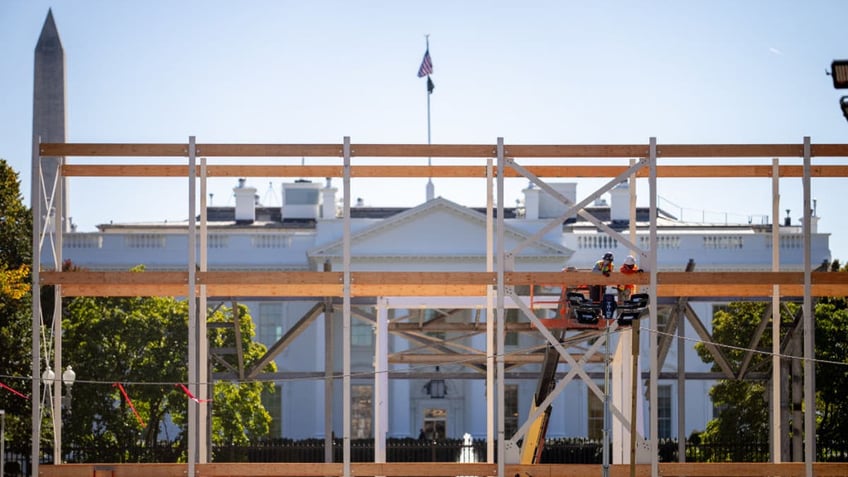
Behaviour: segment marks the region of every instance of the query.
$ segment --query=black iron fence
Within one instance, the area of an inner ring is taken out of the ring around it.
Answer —
[[[239,446],[213,446],[212,453],[214,462],[325,462],[325,441],[321,439],[294,440],[290,439],[269,439],[251,445]],[[388,439],[386,445],[386,461],[391,462],[437,462],[486,461],[486,440],[476,439],[466,446],[462,439],[422,440],[406,438],[402,439]],[[65,461],[71,463],[137,463],[178,462],[185,454],[185,448],[177,443],[163,442],[154,446],[134,445],[111,446],[103,445],[87,447],[70,445],[66,446]],[[691,441],[686,443],[686,462],[770,462],[770,448],[768,443],[746,442],[701,442]],[[557,438],[545,440],[541,463],[601,464],[603,456],[603,444],[598,441],[576,438]],[[31,452],[30,447],[6,444],[4,475],[13,477],[29,475]],[[848,462],[848,439],[830,442],[817,441],[817,462]],[[351,462],[374,462],[374,444],[372,439],[351,440]],[[677,440],[664,440],[659,443],[658,455],[660,462],[678,462]],[[332,443],[332,458],[334,462],[343,462],[343,440],[335,439]],[[52,449],[42,449],[42,464],[52,464]]]

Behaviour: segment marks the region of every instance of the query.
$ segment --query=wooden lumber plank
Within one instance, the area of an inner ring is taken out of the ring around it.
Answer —
[[[504,145],[505,156],[517,158],[559,158],[563,157],[572,158],[635,158],[648,156],[649,147],[647,143],[631,145],[520,145],[512,144]]]
[[[407,178],[422,177],[463,178],[483,178],[487,175],[484,165],[352,165],[351,178]],[[344,169],[341,165],[207,165],[207,177],[341,177]],[[187,165],[160,164],[65,164],[62,168],[63,176],[71,177],[188,177]],[[657,177],[669,178],[771,178],[771,166],[751,165],[668,165],[657,167]],[[524,167],[538,177],[557,178],[605,178],[614,177],[626,170],[627,166],[605,165],[529,165]],[[848,177],[848,166],[838,165],[820,165],[811,167],[811,177],[831,178]],[[802,166],[788,166],[780,166],[780,177],[803,177]],[[515,169],[507,168],[504,173],[504,177],[522,177]],[[642,168],[636,175],[643,178],[648,176],[648,172]]]
[[[659,474],[665,477],[723,477],[727,476],[748,477],[764,477],[778,475],[784,477],[804,477],[807,466],[802,462],[776,463],[763,462],[755,463],[688,463],[658,463]],[[199,463],[195,465],[198,477],[308,477],[341,476],[344,470],[342,463]],[[452,477],[458,475],[496,475],[498,464],[480,463],[416,462],[412,463],[366,463],[352,462],[350,474],[358,477],[382,475],[388,477],[422,476],[427,477]],[[95,468],[111,468],[113,477],[184,477],[187,467],[185,463],[152,464],[148,463],[129,463],[125,464],[64,464],[39,466],[41,477],[92,477]],[[517,475],[539,477],[597,477],[601,471],[601,464],[505,464],[505,476]],[[813,474],[820,477],[843,477],[848,475],[848,464],[813,462]],[[630,475],[631,466],[627,464],[614,464],[609,467],[611,477],[626,477]],[[647,477],[651,475],[651,464],[636,464],[635,469],[637,477]]]
[[[343,283],[343,272],[287,271],[209,271],[197,273],[197,283],[209,285],[234,284],[268,285],[279,284],[313,284],[317,285],[332,284],[339,285]]]
[[[447,362],[460,361],[466,364],[485,364],[487,358],[484,353],[479,355],[463,354],[439,354],[435,353],[429,354],[412,354],[400,353],[389,356],[388,360],[390,364],[442,364]],[[506,354],[503,361],[508,364],[538,364],[544,361],[544,354]],[[586,362],[598,363],[603,362],[604,357],[596,353],[589,357]],[[577,353],[572,353],[572,357],[576,360],[582,359],[585,355]]]
[[[75,297],[79,296],[90,297],[134,297],[138,296],[149,297],[184,297],[188,296],[188,290],[187,286],[183,286],[166,284],[136,284],[132,285],[120,284],[70,284],[61,286],[62,296],[69,297]]]
[[[212,477],[243,476],[260,477],[325,476],[338,476],[343,474],[343,463],[204,463],[196,465],[198,477]]]
[[[658,296],[743,297],[770,296],[772,283],[780,283],[782,296],[803,296],[803,274],[798,272],[659,272],[657,290]],[[342,273],[301,271],[279,272],[198,272],[197,284],[206,284],[209,296],[340,296],[342,292]],[[352,272],[352,296],[485,296],[485,285],[495,284],[495,274],[488,272]],[[40,282],[42,286],[62,284],[64,296],[185,296],[187,292],[188,272],[45,272],[40,273]],[[609,277],[588,272],[507,272],[504,277],[506,285],[544,285],[556,287],[563,283],[580,284],[648,284],[649,274],[627,275],[614,273]],[[816,272],[811,275],[813,296],[836,296],[848,294],[848,275],[828,272]]]
[[[343,153],[343,143],[317,144],[232,144],[210,143],[199,143],[197,147],[197,155],[205,157],[341,157]]]
[[[185,477],[188,465],[184,463],[147,463],[143,464],[133,463],[129,464],[107,463],[90,463],[86,464],[39,465],[39,476],[44,477],[98,477],[102,476],[123,477]],[[96,468],[101,472],[95,473]]]
[[[391,284],[402,285],[417,284],[436,285],[445,284],[490,285],[496,284],[497,276],[495,272],[351,272],[351,281],[353,285],[366,284]]]
[[[455,284],[409,285],[383,284],[373,285],[351,284],[351,295],[355,297],[394,296],[486,296],[486,286],[482,285],[459,285]]]
[[[472,157],[483,158],[493,158],[497,156],[496,144],[368,144],[351,144],[351,155],[358,157],[441,157],[464,158]]]
[[[796,144],[657,144],[657,156],[661,158],[669,158],[673,157],[684,158],[723,157],[737,158],[746,157],[803,157],[803,146],[800,142]]]
[[[61,166],[62,175],[66,177],[178,177],[187,178],[189,173],[189,169],[187,165],[137,164],[66,164]]]
[[[683,285],[657,285],[657,296],[664,297],[687,296],[692,297],[721,297],[730,299],[737,298],[768,297],[772,295],[772,286],[763,284],[757,285],[699,285],[695,284]],[[818,297],[829,296],[844,296],[848,291],[848,286],[840,285],[828,285],[812,285],[811,294]],[[804,297],[803,285],[781,285],[780,290],[781,297]]]
[[[343,284],[246,284],[220,284],[207,286],[207,294],[211,297],[239,297],[243,298],[256,297],[313,297],[342,296],[343,292]]]
[[[188,156],[188,143],[43,143],[38,146],[41,156],[107,156],[120,157],[124,156],[183,157]],[[657,146],[658,158],[744,157],[803,157],[803,146],[800,142],[795,144],[661,144]],[[342,143],[320,144],[231,144],[197,143],[197,156],[219,157],[342,157]],[[496,157],[496,145],[491,144],[362,144],[352,143],[351,155],[362,157],[474,157],[483,158]],[[508,144],[504,146],[506,156],[532,158],[557,157],[582,158],[631,158],[648,157],[648,144],[612,145],[531,145]],[[848,144],[811,144],[811,155],[818,157],[848,157]]]
[[[185,287],[188,283],[188,272],[176,271],[148,271],[142,272],[120,271],[72,271],[68,272],[42,271],[39,275],[41,286],[59,284],[65,285],[76,284],[119,285],[131,285],[152,284],[181,285]]]
[[[405,462],[401,463],[351,463],[351,473],[357,477],[366,476],[409,477],[440,477],[469,475],[484,476],[497,474],[497,464],[480,463],[420,462]]]
[[[848,144],[815,144],[811,144],[811,154],[815,157],[848,157]]]
[[[62,156],[99,157],[188,157],[188,143],[57,143],[43,143],[39,145],[40,156]]]

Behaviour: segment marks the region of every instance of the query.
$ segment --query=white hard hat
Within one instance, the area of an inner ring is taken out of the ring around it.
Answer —
[[[629,255],[625,258],[624,263],[624,264],[629,265],[635,265],[635,258],[631,255]]]

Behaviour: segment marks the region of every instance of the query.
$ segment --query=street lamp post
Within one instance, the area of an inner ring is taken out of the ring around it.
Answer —
[[[62,380],[66,388],[65,397],[63,400],[64,407],[68,410],[69,414],[71,410],[72,390],[76,377],[76,374],[73,370],[70,364],[63,373],[62,376]]]
[[[5,410],[0,410],[0,477],[4,477],[5,461]]]
[[[41,378],[44,385],[44,394],[46,397],[45,402],[50,403],[46,408],[50,410],[52,425],[53,423],[54,463],[58,463],[56,461],[57,450],[56,452],[57,443],[59,438],[56,415],[56,411],[53,407],[53,386],[55,378],[55,372],[48,366],[43,372]],[[33,403],[33,407],[37,404]]]

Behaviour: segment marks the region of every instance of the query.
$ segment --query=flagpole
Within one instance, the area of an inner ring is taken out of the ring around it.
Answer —
[[[428,145],[431,145],[431,124],[430,101],[431,92],[429,87],[430,83],[430,76],[428,73],[427,78],[427,85],[425,86],[427,90],[427,137]],[[429,201],[434,198],[434,186],[432,180],[432,175],[429,169],[431,165],[431,157],[428,157],[428,174],[429,172],[428,182],[426,188],[426,200]],[[429,34],[425,34],[426,51],[429,52]]]

